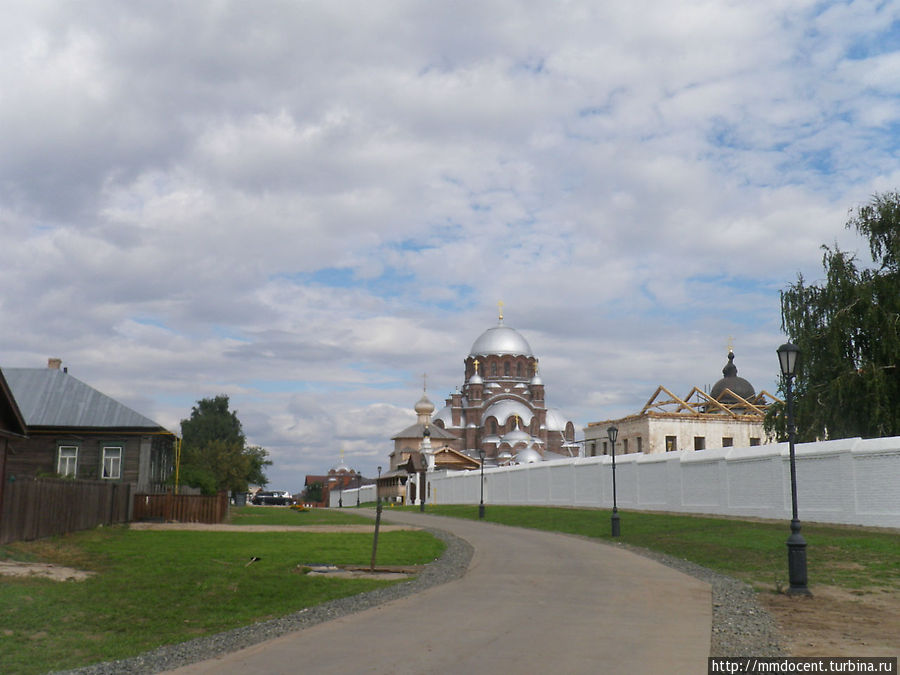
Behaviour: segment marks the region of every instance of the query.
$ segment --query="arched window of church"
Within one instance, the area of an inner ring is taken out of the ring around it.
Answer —
[[[495,377],[498,373],[497,364],[498,363],[494,362],[491,365],[491,375]]]
[[[490,426],[491,434],[492,434],[496,435],[497,431],[497,423],[495,419],[491,419],[490,422]]]
[[[522,376],[522,366],[521,362],[517,364],[517,376],[521,378]]]
[[[510,364],[508,361],[504,363],[504,375],[509,377],[510,373]]]

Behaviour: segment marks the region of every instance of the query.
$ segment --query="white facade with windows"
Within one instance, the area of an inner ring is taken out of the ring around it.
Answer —
[[[729,352],[727,365],[723,369],[723,376],[708,393],[694,387],[686,397],[680,397],[660,385],[639,413],[627,417],[590,423],[584,428],[585,442],[584,456],[599,456],[611,454],[607,433],[609,426],[616,426],[618,430],[616,454],[642,453],[647,454],[738,447],[751,447],[771,442],[764,429],[764,419],[767,408],[776,398],[767,392],[756,393],[752,385],[746,380],[737,376],[733,352]]]

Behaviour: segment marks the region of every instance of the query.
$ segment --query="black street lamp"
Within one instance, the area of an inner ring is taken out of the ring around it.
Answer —
[[[479,448],[478,453],[481,462],[480,471],[481,475],[480,480],[480,490],[479,519],[484,519],[485,514],[484,495],[484,468],[485,452],[484,448]]]
[[[377,502],[379,505],[381,501],[380,492],[381,487],[380,484],[380,479],[382,468],[383,467],[379,466],[377,468],[378,475],[378,479],[376,482],[376,494]]]
[[[792,381],[795,376],[800,350],[795,344],[787,343],[780,346],[777,350],[781,372],[785,379],[787,411],[787,427],[789,446],[792,507],[791,534],[786,543],[788,549],[789,585],[788,594],[811,595],[807,583],[807,566],[806,543],[801,533],[801,526],[798,516],[795,453],[795,427],[793,413]]]
[[[607,430],[608,438],[612,447],[612,473],[613,495],[613,512],[611,518],[611,533],[614,538],[620,536],[620,521],[617,506],[616,483],[615,445],[617,438],[618,430],[616,426],[610,426]]]
[[[360,506],[360,494],[361,478],[361,474],[357,471],[356,475],[357,481],[356,507],[359,508]]]

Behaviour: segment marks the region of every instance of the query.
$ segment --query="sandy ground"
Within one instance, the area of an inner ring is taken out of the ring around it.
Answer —
[[[831,586],[812,586],[812,597],[767,593],[759,593],[758,598],[778,622],[789,654],[795,656],[879,656],[900,657],[900,591],[871,592],[859,594]]]
[[[900,655],[900,591],[857,593],[830,586],[813,586],[811,597],[760,592],[758,599],[773,615],[781,628],[789,655],[796,656],[883,656],[894,657]],[[206,530],[256,532],[287,531],[328,532],[372,532],[372,525],[249,526],[166,523],[132,523],[130,527],[136,530]],[[81,580],[89,577],[92,573],[52,564],[0,561],[0,575],[26,576],[36,575],[60,581]],[[396,525],[381,525],[382,532],[419,528]],[[346,575],[364,574],[365,570],[334,570],[327,573]],[[413,570],[379,570],[383,573],[407,573]]]

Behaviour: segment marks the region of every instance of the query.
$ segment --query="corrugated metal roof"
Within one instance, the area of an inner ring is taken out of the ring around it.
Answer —
[[[160,425],[61,370],[50,368],[4,368],[3,372],[28,427],[103,428],[143,428],[161,430]]]

